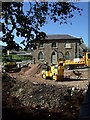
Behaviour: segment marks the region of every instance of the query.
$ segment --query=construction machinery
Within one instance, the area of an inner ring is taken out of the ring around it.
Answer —
[[[20,71],[21,70],[20,66],[15,62],[17,61],[11,58],[13,57],[9,56],[5,56],[4,60],[3,61],[3,67],[4,65],[3,70],[5,70],[7,72],[13,71],[11,72]]]
[[[64,76],[64,71],[65,67],[67,69],[72,69],[84,67],[90,67],[90,52],[86,52],[84,56],[82,57],[84,58],[76,58],[72,60],[64,60],[66,61],[58,60],[58,61],[56,65],[52,65],[50,66],[47,64],[45,65],[42,71],[42,76],[44,79],[49,78],[53,79],[54,80],[63,80]],[[77,72],[78,76],[79,76],[79,75]]]
[[[90,67],[90,52],[86,52],[84,56],[82,57],[84,58],[75,58],[72,60],[67,60],[63,61],[64,68],[68,69],[72,69],[84,67]]]
[[[64,70],[63,63],[61,61],[59,64],[48,66],[50,65],[45,65],[42,71],[42,75],[43,79],[51,78],[52,79],[56,81],[57,80],[63,80],[64,76]]]

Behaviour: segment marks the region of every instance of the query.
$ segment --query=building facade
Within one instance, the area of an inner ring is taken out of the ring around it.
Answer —
[[[80,56],[79,50],[80,51],[81,38],[74,37],[70,35],[48,35],[46,38],[41,40],[35,41],[35,43],[37,46],[37,48],[32,52],[34,63],[39,63],[48,62],[50,64],[56,64],[59,59],[66,60],[73,60],[71,59],[76,58]]]

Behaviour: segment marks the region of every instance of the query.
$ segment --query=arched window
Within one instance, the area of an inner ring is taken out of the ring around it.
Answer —
[[[62,51],[59,51],[58,54],[58,59],[63,60],[64,60],[64,55]]]
[[[55,55],[55,52],[53,52],[52,55]]]
[[[42,52],[40,51],[38,55],[38,59],[40,60],[44,59],[44,56]]]
[[[51,62],[52,64],[56,64],[57,62],[57,53],[55,52],[54,51],[51,55]]]
[[[65,53],[65,58],[66,60],[70,60],[70,55],[68,51]]]
[[[56,42],[53,42],[52,45],[52,47],[56,47]]]

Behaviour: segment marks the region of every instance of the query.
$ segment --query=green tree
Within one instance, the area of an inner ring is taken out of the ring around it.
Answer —
[[[54,22],[59,22],[61,26],[61,24],[67,24],[69,19],[73,17],[74,17],[74,12],[78,11],[77,12],[81,15],[81,13],[82,9],[78,8],[74,3],[56,2],[28,2],[29,6],[29,8],[27,8],[27,12],[24,12],[23,7],[25,3],[23,2],[3,2],[2,5],[2,32],[3,34],[2,41],[7,43],[6,49],[12,50],[11,49],[15,48],[15,50],[19,50],[19,46],[17,42],[16,44],[16,41],[14,41],[15,34],[16,32],[16,36],[24,38],[21,43],[22,44],[24,45],[27,50],[29,46],[30,47],[34,47],[35,49],[35,46],[32,41],[35,40],[39,40],[46,37],[46,33],[40,31],[40,28],[44,25],[45,25],[48,20],[48,19]]]

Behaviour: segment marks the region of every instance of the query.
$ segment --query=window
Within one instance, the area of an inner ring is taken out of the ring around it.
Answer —
[[[70,55],[68,51],[65,53],[65,58],[66,60],[70,60]]]
[[[56,64],[57,62],[57,53],[55,52],[54,51],[51,55],[51,62],[52,64]]]
[[[39,60],[43,60],[44,58],[44,56],[42,52],[39,52],[38,57]]]
[[[52,44],[52,47],[56,47],[56,43],[54,41]]]
[[[65,48],[71,48],[71,43],[65,43]]]
[[[43,46],[43,41],[40,41],[39,47],[42,48]]]

